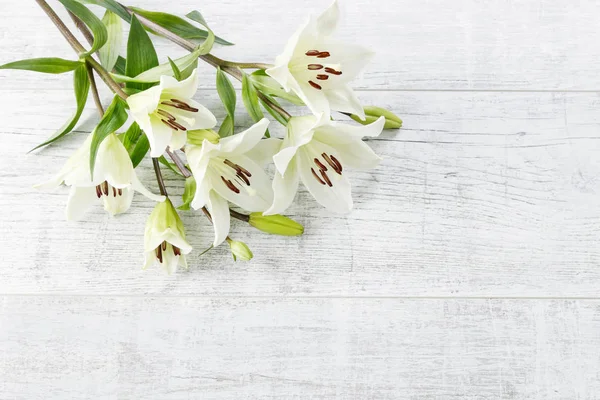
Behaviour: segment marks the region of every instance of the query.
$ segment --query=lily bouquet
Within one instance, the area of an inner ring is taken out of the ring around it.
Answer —
[[[81,146],[54,177],[37,187],[50,189],[65,185],[70,187],[65,216],[70,220],[81,219],[88,207],[100,202],[111,216],[122,213],[130,208],[135,191],[157,203],[147,220],[145,232],[145,267],[158,263],[169,273],[187,265],[185,255],[192,251],[178,212],[184,210],[201,210],[214,226],[214,239],[211,248],[228,242],[234,259],[249,260],[254,256],[246,244],[228,237],[232,217],[264,232],[292,236],[304,234],[303,226],[281,214],[291,205],[301,182],[319,204],[334,212],[349,212],[353,207],[347,168],[374,168],[381,159],[361,139],[379,135],[384,128],[400,129],[402,121],[390,111],[377,107],[363,107],[349,85],[373,56],[370,51],[358,45],[338,41],[333,37],[339,18],[338,3],[334,2],[320,16],[311,18],[297,30],[273,64],[231,62],[210,54],[214,45],[232,45],[213,33],[200,12],[191,11],[186,18],[124,5],[112,0],[59,0],[90,45],[86,49],[45,0],[36,0],[77,54],[77,59],[43,58],[16,61],[0,67],[56,74],[73,72],[76,112],[66,124],[36,149],[58,141],[74,130],[91,91],[100,116],[98,123]],[[199,60],[216,67],[216,87],[227,116],[219,124],[212,112],[195,99],[200,77],[197,69]],[[160,64],[151,35],[161,36],[188,50],[189,54]],[[228,76],[240,81],[243,105],[255,124],[240,132],[234,132],[237,93]],[[149,154],[152,160],[160,194],[151,193],[137,177],[136,166]],[[181,201],[170,198],[160,168],[169,168],[185,179],[185,189]],[[109,105],[105,110],[96,85],[96,75],[115,93]],[[286,128],[283,139],[271,137],[264,111]],[[286,103],[307,107],[307,115],[293,116],[285,110]],[[351,118],[359,124],[335,121],[333,111]],[[104,10],[103,18],[98,17],[88,5],[101,6]],[[274,163],[274,178],[270,178],[264,168],[270,162]],[[125,44],[123,23],[131,25]]]

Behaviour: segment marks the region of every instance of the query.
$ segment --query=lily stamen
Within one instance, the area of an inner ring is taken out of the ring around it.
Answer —
[[[160,109],[156,112],[159,114],[166,117],[169,121],[175,121],[176,119],[173,115],[164,110]]]
[[[236,176],[244,181],[244,184],[245,182],[247,186],[250,186],[250,182],[248,178],[247,178],[245,174],[244,175],[241,171],[237,173]]]
[[[328,74],[339,75],[337,76],[342,75],[342,71],[339,71],[329,67],[326,67],[325,70],[325,72],[330,73]]]
[[[332,187],[333,185],[328,176],[324,170],[320,170],[321,175],[326,182],[329,187]]]
[[[165,241],[163,241],[162,244],[162,250],[165,251],[167,246],[167,242]]]
[[[108,185],[107,181],[105,181],[101,184],[102,190],[102,191],[104,194],[104,195],[108,196]]]
[[[155,251],[156,251],[156,256],[160,263],[164,262],[163,261],[162,252],[161,246],[158,246]]]
[[[221,178],[222,180],[228,188],[235,193],[239,195],[240,191],[231,181],[232,180],[225,179],[222,175]]]
[[[308,64],[308,70],[319,70],[324,68],[324,66],[320,64]]]
[[[318,84],[312,81],[308,81],[309,84],[314,88],[320,90],[323,88]]]
[[[332,155],[330,159],[330,156],[325,153],[322,153],[322,156],[325,160],[332,168],[335,172],[341,175],[342,169],[341,163],[333,156]]]
[[[314,162],[318,165],[321,170],[326,171],[328,170],[326,166],[320,162],[317,158],[314,158]]]
[[[315,171],[312,167],[311,170],[311,171],[316,180],[320,182],[323,186],[324,185],[326,184],[325,180],[324,182]]]
[[[177,256],[181,255],[181,251],[178,247],[174,246],[172,246],[174,255]]]
[[[97,185],[95,189],[96,189],[96,194],[98,198],[101,198],[102,196],[102,190],[100,186],[101,185]]]
[[[305,55],[310,56],[317,56],[322,53],[318,50],[310,50],[306,52]]]
[[[341,162],[334,156],[332,155],[330,156],[332,160],[337,166],[339,170],[339,174],[340,172],[340,175],[343,170]]]
[[[330,53],[326,51],[324,52],[320,52],[317,56],[317,58],[326,58],[330,57]]]
[[[170,99],[170,101],[164,101],[160,103],[163,105],[169,106],[186,111],[194,112],[198,112],[200,110],[197,108],[191,107],[190,105],[180,100],[176,99]]]
[[[329,77],[329,75],[322,74],[318,74],[317,77],[317,79],[322,80],[327,80]]]

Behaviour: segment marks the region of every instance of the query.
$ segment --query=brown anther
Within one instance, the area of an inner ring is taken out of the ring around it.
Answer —
[[[116,188],[114,187],[112,187],[113,195],[113,197],[116,197],[117,193]]]
[[[318,74],[317,77],[317,79],[322,80],[327,80],[329,77],[329,75],[323,74]]]
[[[164,241],[162,243],[162,250],[165,251],[167,247],[167,243],[168,242]]]
[[[226,159],[222,162],[228,166],[237,171],[239,171],[239,169],[238,165],[234,163],[227,159]]]
[[[341,162],[334,156],[332,155],[330,156],[332,160],[332,161],[337,165],[340,175],[343,170]]]
[[[331,187],[333,186],[331,181],[330,180],[328,176],[324,170],[320,170],[321,175],[326,182],[329,187]]]
[[[157,258],[161,264],[163,261],[161,245],[156,248],[156,254]]]
[[[248,186],[250,186],[250,182],[248,178],[247,178],[241,171],[236,174],[237,177],[244,181],[244,183]]]
[[[232,191],[237,194],[241,193],[240,192],[240,191],[231,181],[226,179],[222,176],[221,175],[222,180],[227,187]]]
[[[244,174],[248,177],[252,177],[252,174],[247,170],[241,166],[236,164],[237,167],[240,172]]]
[[[312,173],[315,178],[316,179],[323,185],[327,184],[326,183],[325,180],[324,182],[315,171],[312,167],[311,170]]]
[[[310,50],[306,52],[305,55],[310,56],[317,56],[322,53],[318,50]]]
[[[181,255],[181,251],[178,247],[174,246],[172,246],[174,255],[177,256]]]
[[[318,84],[312,81],[308,81],[309,84],[314,88],[320,90],[323,88]]]
[[[166,120],[162,119],[160,120],[168,126],[176,130],[186,131],[188,129],[178,123],[174,120]]]
[[[108,196],[108,190],[109,190],[107,181],[104,181],[101,185],[103,193],[104,193],[104,195]]]
[[[338,71],[332,68],[328,67],[326,67],[324,71],[330,74],[337,75],[342,75],[342,71]]]
[[[316,164],[317,164],[321,170],[326,171],[327,171],[327,167],[318,160],[318,158],[314,158],[315,165]]]
[[[192,112],[198,112],[199,110],[199,109],[192,107],[188,104],[180,100],[176,99],[171,99],[171,101],[181,106],[177,108]]]
[[[176,119],[172,114],[168,113],[168,112],[161,109],[160,109],[156,112],[159,114],[165,117],[170,121],[175,121]]]
[[[121,196],[122,196],[123,192],[123,190],[122,189],[118,189],[118,195]]]
[[[330,53],[328,52],[320,52],[317,56],[317,58],[326,58],[330,56]]]
[[[101,198],[102,196],[102,190],[100,185],[97,185],[95,189],[96,189],[96,194],[98,198]]]
[[[308,70],[319,70],[323,68],[323,65],[319,64],[308,64]]]

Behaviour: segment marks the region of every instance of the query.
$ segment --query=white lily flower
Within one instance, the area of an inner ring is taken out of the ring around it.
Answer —
[[[128,97],[127,101],[134,119],[146,134],[150,144],[152,157],[160,157],[168,146],[172,149],[178,149],[184,146],[186,142],[186,130],[213,128],[216,124],[216,119],[210,111],[192,99],[197,90],[198,84],[197,69],[189,77],[181,82],[170,76],[161,76],[159,85]]]
[[[164,202],[157,204],[147,220],[145,231],[145,261],[144,270],[152,265],[157,261],[170,274],[176,271],[179,265],[187,269],[187,263],[185,255],[190,253],[192,249],[191,245],[186,241],[184,226],[176,210],[168,198]]]
[[[352,208],[351,186],[345,174],[345,167],[362,168],[374,168],[381,160],[361,138],[366,137],[374,137],[380,135],[386,119],[382,117],[367,126],[352,126],[331,121],[324,113],[319,116],[292,117],[287,126],[287,133],[280,150],[273,158],[277,170],[273,181],[274,201],[272,205],[264,214],[268,215],[281,213],[291,204],[297,191],[300,180],[319,204],[334,212],[349,212]]]
[[[160,202],[164,201],[165,197],[151,193],[139,180],[127,151],[117,136],[113,132],[103,140],[98,149],[93,179],[90,172],[90,150],[93,134],[90,134],[84,143],[70,158],[58,174],[47,182],[36,186],[35,188],[52,189],[64,184],[71,187],[66,210],[67,220],[78,220],[90,205],[101,199],[105,209],[113,216],[127,211],[131,204],[134,190],[153,200]]]
[[[292,91],[301,98],[314,114],[324,113],[330,115],[330,109],[359,115],[361,119],[365,118],[363,109],[355,94],[348,85],[358,74],[373,56],[373,52],[363,47],[334,40],[330,37],[336,28],[339,18],[339,7],[335,0],[330,7],[318,18],[311,17],[289,40],[282,54],[276,58],[275,66],[266,70],[266,73],[276,80],[288,92]]]
[[[265,139],[261,140],[270,122],[264,118],[245,131],[229,137],[223,138],[217,143],[212,143],[208,140],[204,139],[201,146],[191,145],[186,146],[186,156],[196,181],[196,193],[191,205],[195,209],[206,207],[211,214],[215,233],[213,246],[217,246],[225,240],[229,232],[230,222],[229,202],[251,212],[263,211],[270,207],[273,200],[273,195],[270,180],[259,164],[274,153],[279,145],[277,140]]]

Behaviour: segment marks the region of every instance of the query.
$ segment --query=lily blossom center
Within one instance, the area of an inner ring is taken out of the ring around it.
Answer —
[[[107,181],[105,181],[95,187],[97,197],[100,199],[103,196],[109,197],[110,196],[115,197],[119,196],[119,197],[123,195],[123,189],[121,188],[114,188],[116,187],[110,185]]]
[[[313,160],[314,166],[311,166],[311,172],[314,178],[320,183],[327,186],[331,187],[333,186],[333,182],[327,173],[334,173],[341,177],[343,169],[341,162],[332,154],[328,154],[324,152],[318,157],[314,157]],[[329,168],[326,166],[329,165]]]
[[[252,187],[251,182],[252,174],[247,169],[240,165],[233,162],[228,159],[220,157],[216,157],[211,160],[210,166],[215,171],[227,188],[236,194],[240,193],[243,191],[250,196],[256,195],[256,190]]]
[[[160,102],[153,114],[156,118],[160,119],[163,124],[176,131],[187,131],[187,127],[182,124],[184,124],[188,126],[193,125],[195,120],[192,116],[185,114],[188,113],[198,113],[199,109],[191,106],[187,103],[181,100],[174,98],[161,98]]]
[[[155,250],[156,257],[160,263],[163,263],[163,258],[174,256],[181,256],[181,249],[173,245],[166,241],[163,241]]]
[[[342,68],[340,63],[331,63],[326,61],[332,61],[332,53],[329,51],[324,51],[312,49],[307,51],[302,55],[291,60],[289,65],[290,71],[300,78],[300,81],[306,81],[313,89],[320,90],[332,87],[338,84],[344,84],[339,77],[343,74]]]

